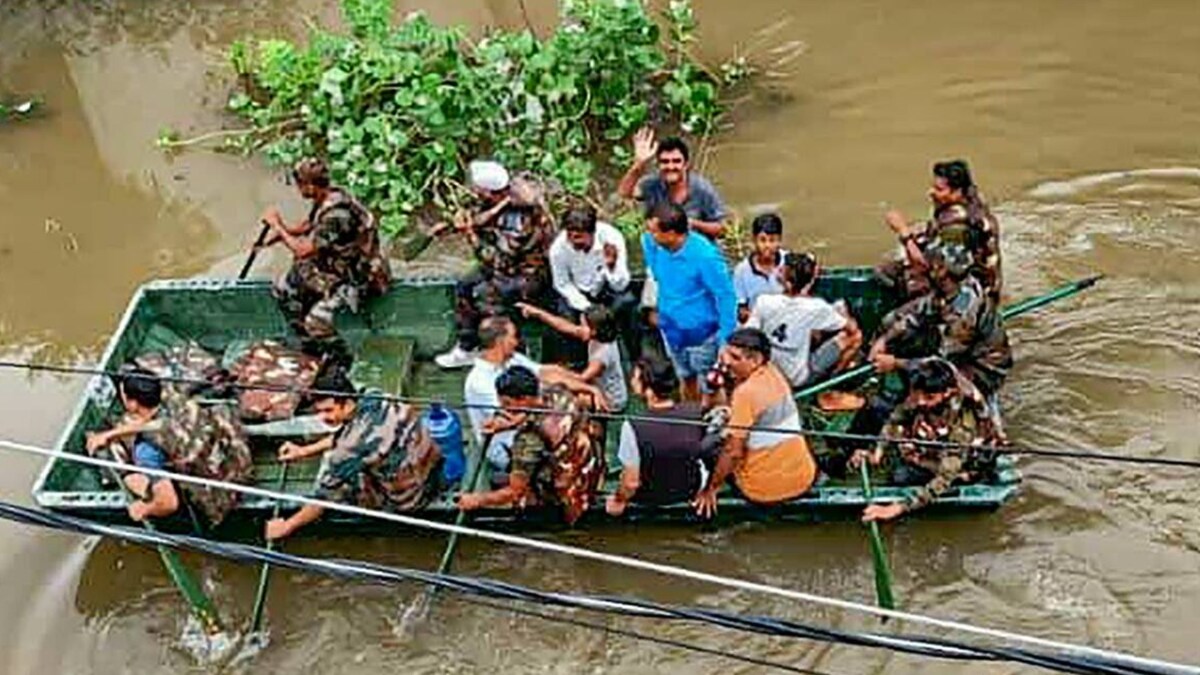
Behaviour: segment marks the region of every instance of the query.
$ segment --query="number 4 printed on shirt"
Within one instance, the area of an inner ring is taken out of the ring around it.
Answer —
[[[782,323],[771,332],[771,337],[775,339],[779,343],[785,343],[787,339],[787,323]]]

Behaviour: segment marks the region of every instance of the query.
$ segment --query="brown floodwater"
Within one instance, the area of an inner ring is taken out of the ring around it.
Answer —
[[[1037,0],[862,2],[696,0],[706,58],[742,51],[772,71],[734,114],[735,127],[715,140],[706,168],[731,204],[745,212],[774,206],[784,213],[790,246],[815,250],[830,263],[873,263],[893,243],[880,215],[891,206],[920,214],[931,161],[967,157],[1001,218],[1008,296],[1018,298],[1093,272],[1108,275],[1099,287],[1011,326],[1018,364],[1004,395],[1013,440],[1026,445],[1200,459],[1196,412],[1200,396],[1200,133],[1200,5],[1193,1],[1048,3]],[[3,357],[86,362],[97,357],[134,287],[151,277],[234,274],[263,207],[281,201],[293,215],[301,208],[286,186],[258,161],[198,151],[165,158],[152,144],[162,126],[194,133],[221,126],[222,48],[241,34],[299,35],[306,19],[334,20],[333,2],[111,0],[83,3],[29,1],[0,7],[0,94],[37,94],[47,103],[44,116],[0,127],[0,350]],[[0,663],[3,673],[248,672],[261,668],[280,673],[429,672],[753,672],[741,664],[442,600],[423,629],[406,640],[392,636],[399,608],[413,593],[285,572],[276,574],[270,603],[271,645],[256,657],[219,667],[198,662],[183,646],[187,615],[152,551],[0,524]],[[993,515],[942,520],[914,519],[887,527],[899,597],[907,610],[1200,664],[1200,501],[1196,471],[1029,457],[1021,465],[1027,479],[1019,499]],[[747,525],[714,532],[642,527],[561,534],[568,543],[869,602],[872,570],[863,530],[853,522],[800,527]],[[878,628],[861,617],[469,540],[461,547],[459,570],[547,588],[609,591],[815,620],[841,626]],[[761,638],[701,627],[611,620],[613,624],[836,673],[1025,672],[1003,665],[966,667],[867,650]],[[0,437],[51,445],[81,390],[81,381],[0,371]],[[295,551],[433,567],[442,545],[437,537],[294,543]],[[424,6],[436,20],[515,28],[527,20],[518,1],[400,2],[404,11]],[[246,619],[257,570],[190,557],[226,614]],[[8,453],[0,455],[0,498],[25,502],[39,462]],[[529,1],[528,20],[543,32],[555,20],[553,3]]]

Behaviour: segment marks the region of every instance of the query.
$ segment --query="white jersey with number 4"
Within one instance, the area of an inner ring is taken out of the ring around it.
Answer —
[[[793,387],[800,386],[808,376],[810,347],[813,332],[829,332],[840,331],[847,323],[847,318],[837,311],[834,305],[823,299],[809,296],[764,295],[757,297],[746,326],[760,329],[769,337],[771,344],[771,360],[783,373]]]

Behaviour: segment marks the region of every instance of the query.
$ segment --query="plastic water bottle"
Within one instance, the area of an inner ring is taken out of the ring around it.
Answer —
[[[433,403],[425,415],[426,423],[433,439],[440,449],[444,459],[443,476],[448,483],[458,483],[465,473],[466,463],[463,442],[463,429],[457,414],[440,403]]]

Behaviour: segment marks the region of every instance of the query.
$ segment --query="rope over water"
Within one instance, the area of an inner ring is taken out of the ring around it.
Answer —
[[[1011,647],[980,646],[941,638],[900,634],[882,634],[823,628],[792,620],[729,612],[712,608],[669,605],[628,597],[547,592],[495,580],[393,567],[358,560],[302,557],[258,547],[97,523],[60,514],[45,512],[0,501],[0,518],[31,525],[79,533],[112,537],[148,546],[162,546],[192,550],[245,563],[266,563],[306,572],[384,584],[422,583],[475,597],[601,612],[621,616],[675,621],[684,620],[760,635],[802,639],[883,649],[920,656],[960,661],[1011,661],[1069,673],[1130,673],[1162,675],[1196,671],[1181,665],[1153,662],[1120,654],[1076,647],[1066,651],[1044,652]]]
[[[1200,672],[1198,668],[1086,646],[1072,644],[897,610],[890,610],[856,602],[658,563],[505,533],[425,520],[404,514],[379,511],[297,495],[283,494],[261,488],[145,468],[140,473],[218,489],[224,489],[254,496],[320,506],[333,511],[382,520],[411,527],[465,535],[481,539],[567,555],[689,580],[801,602],[905,621],[1048,650],[1092,666],[1070,669],[1063,672],[1121,672],[1167,674]],[[0,447],[28,454],[77,462],[91,466],[121,468],[119,463],[8,440],[0,440]],[[669,611],[663,606],[628,598],[589,598],[588,603],[649,608],[655,612]],[[757,624],[743,624],[744,617],[732,617],[700,609],[705,618],[717,620],[726,627],[754,629]],[[160,535],[132,530],[128,533],[154,545],[168,541],[151,538]],[[437,577],[426,572],[414,572],[400,580],[418,580],[428,584]],[[341,562],[315,559],[309,562],[335,573]],[[185,537],[178,541],[188,541],[197,546],[238,546]],[[84,521],[90,530],[124,533],[122,529]],[[271,559],[281,565],[288,559],[285,554],[265,551],[259,555],[279,556]],[[383,574],[381,566],[362,563],[363,568]],[[510,590],[525,590],[502,582],[488,582]],[[59,515],[23,509],[39,518]],[[906,639],[882,636],[886,640],[899,644]],[[682,618],[699,618],[688,609]],[[974,647],[999,654],[995,649]],[[1058,658],[1041,654],[1040,659]],[[1120,664],[1111,667],[1098,664]]]
[[[971,445],[942,441],[890,437],[811,429],[796,429],[764,426],[731,424],[724,427],[731,430],[761,431],[777,434],[791,434],[809,437],[861,442],[867,444],[882,442],[900,442],[915,446],[936,449],[961,449],[966,447],[993,452],[999,455],[1023,455],[1081,459],[1110,462],[1200,469],[1200,460],[1129,455],[1111,453],[1033,448],[1014,444],[1005,446],[985,445]],[[402,396],[378,392],[362,392],[355,394],[320,389],[264,384],[247,385],[229,382],[219,384],[225,388],[300,394],[310,396],[328,396],[361,400],[379,400],[421,406],[438,404],[450,409],[464,411],[475,409],[496,411],[501,409],[534,414],[559,412],[539,407],[503,407],[489,404],[470,404],[431,398]],[[0,360],[0,369],[13,369],[73,375],[120,377],[123,373],[96,367],[80,366],[62,366],[5,360]],[[643,415],[597,411],[589,414],[594,418],[617,422],[634,421],[647,421],[684,426],[704,426],[703,420],[651,417]],[[170,383],[210,386],[214,384],[207,380],[175,376],[139,376]]]

